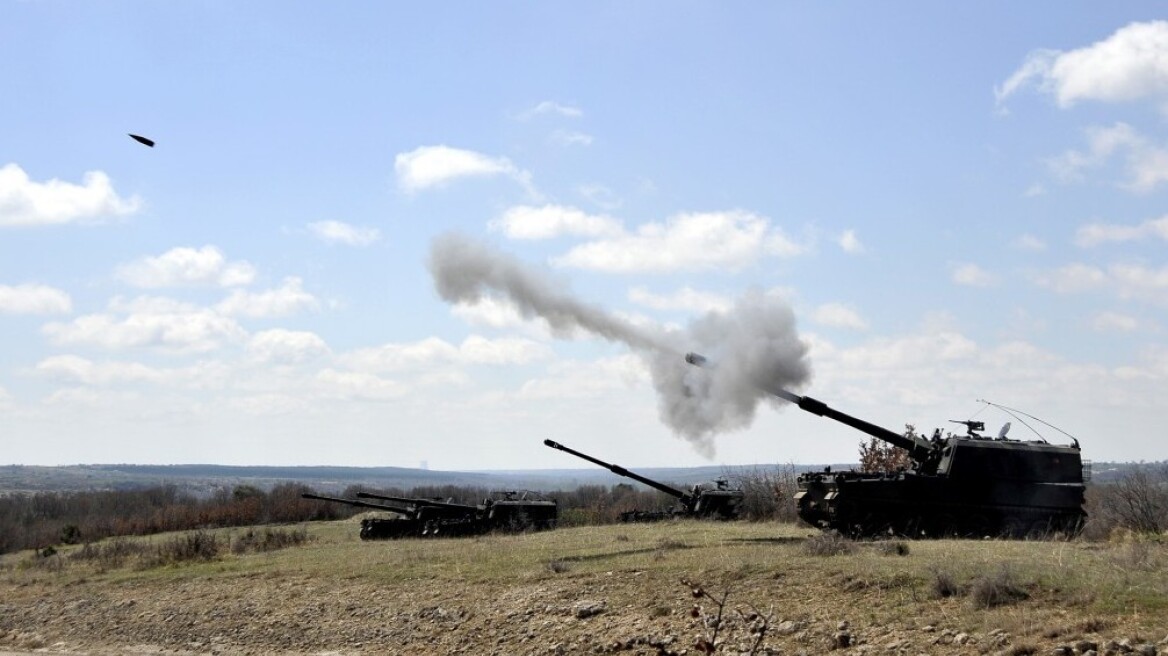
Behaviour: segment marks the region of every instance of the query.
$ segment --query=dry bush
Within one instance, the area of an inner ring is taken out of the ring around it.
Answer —
[[[797,488],[796,480],[797,476],[793,464],[782,467],[769,468],[755,467],[754,469],[728,476],[743,490],[744,495],[739,510],[741,518],[751,521],[773,520],[786,523],[794,523],[798,520],[794,498]]]
[[[140,557],[150,548],[142,542],[121,538],[116,538],[100,543],[86,543],[80,548],[69,554],[69,560],[74,561],[86,561],[94,563],[101,570],[119,569],[129,559],[133,557]]]
[[[980,576],[973,581],[970,588],[970,601],[975,608],[986,609],[1011,604],[1029,598],[1029,594],[1016,583],[1014,576],[1008,567],[1002,567],[994,574]]]
[[[883,555],[898,556],[907,556],[910,551],[908,543],[900,540],[879,541],[876,546],[877,551]]]
[[[1168,465],[1140,465],[1127,472],[1115,483],[1095,484],[1088,487],[1087,494],[1088,521],[1082,534],[1086,540],[1107,540],[1117,528],[1140,533],[1158,533],[1168,529]]]
[[[306,528],[301,527],[296,529],[279,529],[265,528],[262,532],[255,529],[249,529],[241,535],[237,536],[232,540],[231,547],[232,553],[241,554],[249,552],[267,552],[304,544],[309,541],[309,536]]]
[[[946,598],[963,595],[963,591],[961,587],[949,572],[942,570],[936,570],[933,574],[933,579],[931,585],[931,593],[934,598]]]
[[[552,572],[559,574],[568,572],[570,568],[569,564],[562,560],[552,560],[547,563],[547,569]]]
[[[219,558],[222,546],[216,534],[201,530],[174,537],[158,545],[152,554],[143,559],[142,564],[146,568],[193,562],[206,562]]]
[[[856,549],[856,544],[837,532],[832,531],[818,534],[806,539],[803,544],[803,548],[806,553],[816,556],[830,556],[852,554]]]

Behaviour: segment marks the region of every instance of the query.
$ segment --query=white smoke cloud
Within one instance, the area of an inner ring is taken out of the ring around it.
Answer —
[[[726,313],[711,312],[693,322],[684,330],[672,330],[642,322],[634,322],[578,300],[550,280],[547,274],[462,236],[448,234],[433,241],[429,265],[438,294],[450,304],[471,303],[496,294],[508,298],[525,317],[542,317],[557,336],[575,336],[582,332],[627,345],[643,358],[650,370],[662,420],[708,458],[714,454],[713,438],[717,433],[749,427],[760,401],[774,399],[766,390],[799,388],[809,380],[810,370],[805,358],[808,346],[798,338],[793,311],[776,296],[759,293],[746,294]],[[682,353],[692,349],[700,352],[717,365],[708,369],[699,369],[686,364]]]

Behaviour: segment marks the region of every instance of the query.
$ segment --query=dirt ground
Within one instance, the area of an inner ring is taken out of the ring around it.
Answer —
[[[970,612],[967,599],[926,599],[919,586],[882,575],[866,579],[831,573],[813,579],[796,564],[777,561],[765,567],[712,566],[704,572],[707,596],[698,596],[670,568],[589,566],[583,560],[555,565],[535,576],[373,582],[363,575],[329,576],[310,570],[232,571],[186,576],[54,580],[11,577],[0,581],[0,649],[15,653],[137,654],[699,654],[702,641],[714,640],[722,653],[823,654],[1168,654],[1168,632],[1125,613],[1103,619],[1060,604],[1048,594],[998,609]],[[362,545],[361,549],[381,549],[387,560],[394,557],[394,544]],[[717,602],[728,592],[719,624]]]

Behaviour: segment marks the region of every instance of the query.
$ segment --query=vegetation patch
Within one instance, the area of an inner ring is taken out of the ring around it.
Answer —
[[[806,539],[803,544],[804,551],[810,555],[824,557],[851,554],[856,551],[856,544],[835,531],[816,534]]]

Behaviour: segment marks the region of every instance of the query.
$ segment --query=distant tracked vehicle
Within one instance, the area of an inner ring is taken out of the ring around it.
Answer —
[[[695,485],[688,493],[632,472],[618,465],[608,463],[565,446],[550,439],[544,439],[544,445],[568,453],[603,467],[618,475],[632,479],[676,498],[679,506],[673,510],[664,512],[635,510],[621,514],[622,521],[653,521],[675,517],[691,517],[729,520],[737,518],[744,495],[742,489],[732,489],[724,478],[713,482]]]
[[[430,499],[392,496],[361,492],[357,494],[358,500],[309,494],[304,497],[394,513],[403,517],[392,519],[368,518],[362,520],[360,538],[365,539],[389,539],[405,537],[447,537],[482,534],[494,531],[513,532],[554,529],[558,520],[558,503],[532,492],[505,492],[478,505],[461,504]],[[387,501],[393,504],[374,503],[363,499]]]

